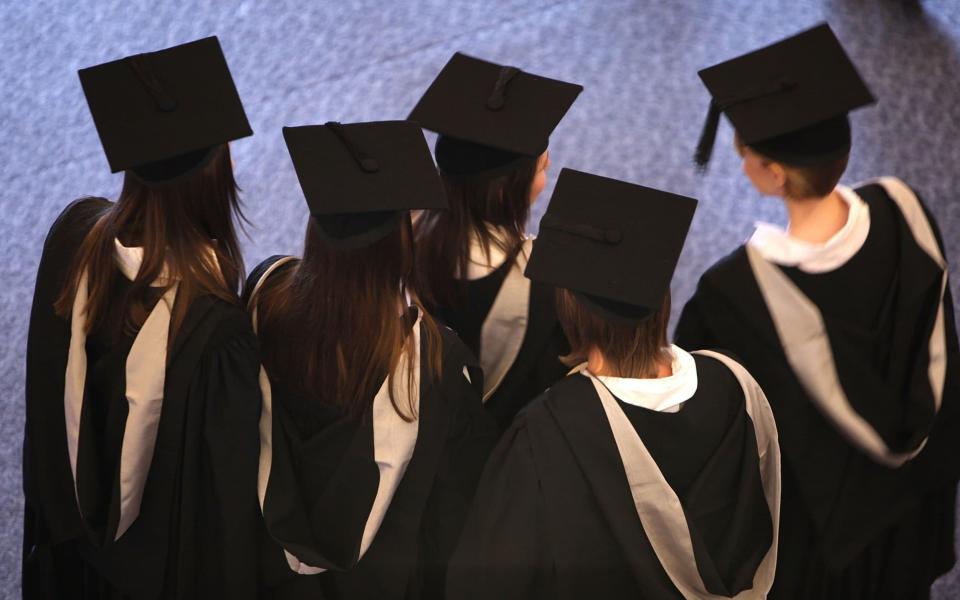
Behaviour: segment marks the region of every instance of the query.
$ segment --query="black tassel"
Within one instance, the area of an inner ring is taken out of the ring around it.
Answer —
[[[719,124],[721,113],[720,108],[716,102],[711,100],[708,112],[695,153],[694,160],[701,172],[705,172],[708,163],[711,157]]]
[[[341,123],[332,121],[325,123],[325,126],[335,134],[349,151],[360,168],[366,173],[377,173],[379,170],[379,162],[365,153],[346,133]]]
[[[505,95],[507,86],[521,71],[514,67],[506,66],[501,68],[498,79],[492,92],[486,103],[487,108],[492,111],[497,111],[502,109],[505,104]]]

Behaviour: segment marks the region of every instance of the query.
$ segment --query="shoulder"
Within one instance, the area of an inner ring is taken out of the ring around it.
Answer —
[[[692,353],[696,366],[699,385],[705,384],[711,386],[728,386],[735,385],[739,387],[738,379],[735,373],[741,371],[752,379],[741,362],[732,352],[718,349],[704,349],[714,355],[703,354],[703,349]]]
[[[857,186],[855,190],[872,208],[881,203],[896,206],[898,215],[915,234],[928,224],[942,253],[944,249],[944,245],[937,221],[933,214],[918,192],[904,181],[894,176],[883,176]]]
[[[50,228],[45,241],[45,247],[67,243],[78,246],[90,229],[103,214],[112,204],[108,199],[95,197],[85,197],[70,202],[60,213]]]
[[[478,360],[473,353],[462,341],[454,331],[440,322],[434,319],[439,335],[436,340],[426,335],[421,335],[422,356],[432,356],[435,349],[430,347],[431,342],[439,345],[441,361],[441,376],[440,385],[444,387],[463,385],[470,387],[478,396],[482,396],[483,374]]]
[[[701,276],[698,282],[694,297],[708,306],[713,302],[723,299],[736,305],[740,305],[745,291],[757,287],[750,264],[745,245],[741,245],[708,268]]]
[[[552,420],[552,414],[569,410],[573,408],[578,408],[583,401],[584,396],[591,396],[595,395],[592,383],[588,378],[578,374],[573,374],[565,377],[555,383],[527,405],[518,415],[529,421],[536,423]]]
[[[271,279],[281,272],[285,272],[289,268],[299,263],[300,259],[298,258],[285,255],[273,255],[259,263],[249,274],[244,284],[241,296],[242,305],[246,306],[258,284],[267,272],[278,262],[282,260],[287,260],[287,262],[276,269],[270,275]]]
[[[709,386],[714,389],[720,390],[725,387],[741,392],[736,395],[765,397],[763,390],[752,374],[729,352],[714,350],[707,351],[699,351],[693,354],[697,365],[699,387]]]
[[[251,324],[249,314],[238,305],[229,303],[220,299],[209,299],[212,303],[209,314],[214,320],[209,338],[206,345],[207,353],[234,352],[253,353],[256,357],[258,343]]]
[[[909,222],[914,219],[923,218],[935,227],[935,220],[918,192],[904,181],[894,176],[882,176],[855,186],[854,190],[872,209],[882,207],[895,208],[900,217]]]
[[[700,282],[710,286],[721,286],[727,281],[741,277],[745,268],[749,268],[749,262],[747,256],[745,245],[741,245],[727,255],[720,259],[706,270],[702,276]]]
[[[453,330],[434,318],[439,334],[439,342],[443,359],[445,364],[449,362],[458,368],[479,366],[479,362],[470,350]]]

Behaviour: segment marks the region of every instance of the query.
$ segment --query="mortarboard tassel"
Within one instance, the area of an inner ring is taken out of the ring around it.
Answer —
[[[694,157],[694,160],[701,172],[705,172],[708,163],[711,157],[720,120],[721,110],[718,104],[712,99],[708,111]]]
[[[129,57],[125,60],[137,78],[154,101],[158,111],[167,113],[175,111],[178,107],[178,101],[172,95],[157,75],[152,53],[145,53]]]
[[[503,108],[505,104],[505,95],[507,86],[521,71],[514,67],[506,66],[501,68],[498,79],[492,92],[486,103],[487,108],[492,111],[497,111]]]
[[[335,134],[338,139],[342,142],[364,173],[375,173],[379,171],[379,164],[377,160],[371,157],[358,147],[355,141],[347,135],[341,123],[332,121],[325,123],[325,125],[328,129]]]

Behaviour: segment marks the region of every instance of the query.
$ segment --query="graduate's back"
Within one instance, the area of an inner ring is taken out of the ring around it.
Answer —
[[[699,590],[729,598],[748,590],[770,588],[775,530],[774,441],[764,440],[763,453],[771,453],[761,463],[757,437],[775,433],[769,412],[761,418],[759,435],[746,406],[766,407],[761,395],[748,398],[733,372],[716,358],[689,355],[676,347],[677,362],[692,362],[681,376],[658,381],[667,386],[692,377],[697,379],[697,392],[680,403],[677,413],[658,411],[638,405],[635,393],[625,401],[614,395],[605,405],[589,375],[575,374],[558,383],[521,412],[492,455],[449,572],[448,598],[578,598],[590,595],[606,598],[683,598],[681,591]],[[647,401],[664,400],[664,395],[646,394]]]
[[[234,229],[237,195],[227,141],[250,133],[215,37],[186,45],[85,70],[80,75],[112,168],[127,171],[117,202],[90,197],[70,204],[49,231],[39,269],[28,338],[26,418],[24,449],[25,528],[23,593],[27,598],[203,596],[256,597],[255,551],[259,525],[256,512],[256,432],[259,403],[257,342],[235,292],[243,269]],[[184,127],[210,107],[187,101],[197,95],[224,99],[210,128]],[[167,138],[156,140],[156,119],[164,120]],[[141,115],[139,119],[116,119],[120,109]],[[143,91],[147,81],[164,111]],[[196,66],[187,75],[179,68],[184,60]],[[155,84],[156,72],[163,71],[167,86]],[[177,113],[175,96],[189,107]],[[227,571],[238,566],[243,574],[232,576]]]
[[[266,530],[261,552],[266,593],[286,597],[412,598],[435,595],[442,585],[446,563],[495,431],[478,398],[482,377],[473,357],[452,332],[436,323],[420,304],[413,266],[413,240],[409,209],[443,200],[421,131],[411,122],[295,127],[284,132],[311,209],[302,258],[272,257],[252,271],[245,296],[254,319],[263,354],[260,499]],[[377,184],[364,188],[370,177],[343,148],[348,147],[379,163]],[[331,205],[334,194],[307,191],[339,186],[351,197],[343,206]],[[318,172],[313,161],[343,155],[346,165],[327,164],[333,172]],[[424,162],[397,166],[397,155],[424,157]],[[412,190],[436,189],[438,196],[413,194]]]
[[[944,247],[936,225],[917,194],[903,182],[888,176],[853,188],[839,184],[853,146],[848,113],[875,100],[828,25],[823,24],[769,46],[700,71],[713,99],[713,114],[725,112],[733,124],[745,174],[760,194],[781,198],[791,219],[787,228],[761,223],[747,242],[704,273],[675,330],[677,342],[690,347],[721,347],[735,353],[765,389],[778,422],[784,459],[781,547],[772,598],[926,598],[933,580],[953,564],[953,527],[957,481],[960,473],[957,451],[958,348]],[[712,135],[703,136],[700,158],[706,159]]]
[[[558,317],[572,348],[564,360],[577,368],[522,411],[491,456],[447,580],[450,598],[576,598],[591,595],[607,598],[763,597],[770,588],[776,556],[780,484],[776,428],[761,389],[736,361],[717,352],[694,356],[668,342],[669,282],[693,213],[695,200],[567,169],[562,172],[527,269],[528,277],[556,285]]]

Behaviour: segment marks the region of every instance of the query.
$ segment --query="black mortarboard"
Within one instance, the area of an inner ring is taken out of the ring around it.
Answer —
[[[447,207],[445,195],[421,128],[408,120],[347,124],[333,123],[283,128],[283,134],[311,214],[331,244],[343,248],[354,248],[372,243],[383,237],[399,223],[399,217],[406,211],[418,209],[441,209]]]
[[[625,182],[569,169],[562,169],[536,239],[525,274],[531,279],[573,291],[585,304],[609,317],[638,321],[661,307],[670,285],[697,203],[694,199]]]
[[[712,96],[711,106],[697,150],[696,163],[703,167],[709,161],[721,112],[726,114],[743,143],[769,157],[787,164],[807,165],[838,158],[850,151],[850,130],[847,115],[852,110],[876,102],[829,26],[825,23],[766,47],[700,71],[699,75]]]
[[[218,40],[214,36],[159,51],[141,54],[83,69],[78,72],[80,81],[112,172],[131,170],[146,182],[166,181],[185,175],[205,163],[218,145],[253,134],[250,127]]]
[[[452,176],[495,176],[513,169],[523,160],[537,157],[547,149],[549,137],[582,90],[582,86],[547,78],[456,53],[448,62],[408,117],[426,129],[440,133],[436,146],[436,160],[441,171]]]

